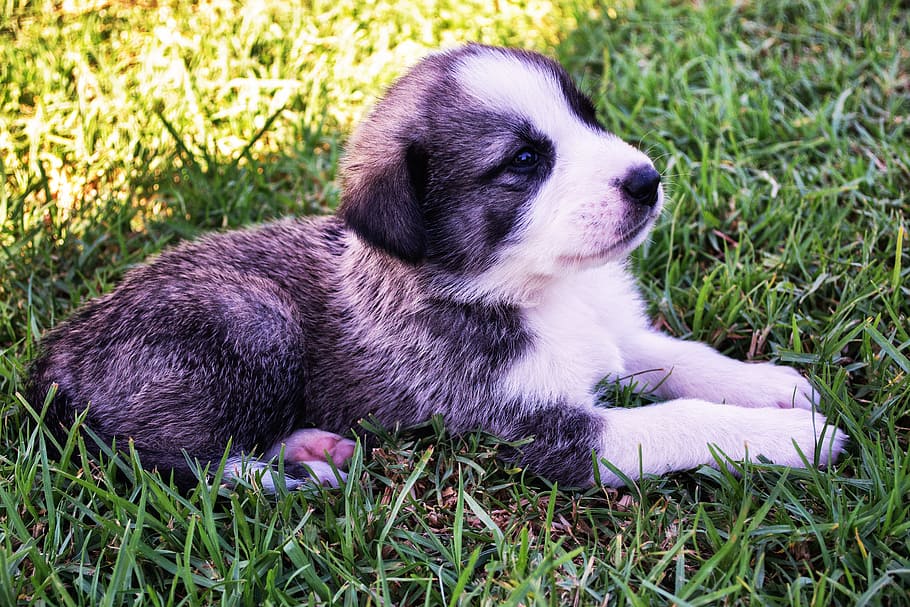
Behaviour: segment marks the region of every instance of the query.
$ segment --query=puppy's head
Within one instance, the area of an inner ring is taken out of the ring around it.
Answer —
[[[472,299],[516,301],[559,275],[620,259],[642,242],[660,209],[663,197],[659,174],[646,156],[607,131],[597,121],[592,103],[577,89],[561,66],[545,57],[525,51],[472,45],[428,57],[393,85],[352,138],[343,167],[342,218],[363,240],[409,263],[429,268],[453,294]]]

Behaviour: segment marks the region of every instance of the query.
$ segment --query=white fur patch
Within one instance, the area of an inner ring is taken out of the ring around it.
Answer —
[[[622,351],[624,338],[646,331],[647,321],[632,280],[619,263],[608,263],[601,267],[566,276],[551,285],[537,304],[525,307],[526,326],[534,338],[532,349],[519,359],[504,378],[504,388],[507,394],[527,396],[539,401],[564,399],[579,404],[591,403],[594,386],[608,374],[621,375],[625,368]]]
[[[560,83],[550,74],[512,54],[506,54],[490,49],[483,53],[468,55],[461,60],[458,79],[464,90],[473,95],[486,107],[524,116],[545,134],[575,138],[580,135],[579,130],[587,130],[598,139],[602,135],[578,120],[567,104]]]

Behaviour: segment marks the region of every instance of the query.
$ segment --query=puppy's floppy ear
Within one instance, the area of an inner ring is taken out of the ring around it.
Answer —
[[[385,155],[374,155],[366,161],[358,160],[356,153],[345,168],[345,178],[339,215],[352,230],[368,243],[410,263],[417,263],[424,258],[426,251],[426,232],[421,204],[424,191],[426,158],[418,143],[409,143],[395,151],[387,150]]]

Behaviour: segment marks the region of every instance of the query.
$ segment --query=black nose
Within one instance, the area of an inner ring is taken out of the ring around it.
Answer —
[[[651,165],[640,165],[630,170],[621,183],[621,188],[630,199],[634,202],[642,205],[651,206],[655,205],[658,199],[658,189],[660,182],[660,175]]]

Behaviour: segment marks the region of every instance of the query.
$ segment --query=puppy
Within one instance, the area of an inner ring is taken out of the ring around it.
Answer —
[[[792,368],[732,361],[704,345],[678,340],[652,330],[623,259],[645,239],[665,200],[658,171],[645,155],[602,128],[592,105],[558,64],[538,54],[517,50],[471,45],[429,56],[393,85],[353,136],[344,162],[341,204],[336,216],[278,221],[255,228],[209,236],[166,252],[149,264],[131,271],[113,292],[88,303],[46,337],[31,372],[29,396],[40,405],[53,384],[58,388],[47,415],[53,428],[64,429],[88,406],[86,423],[103,441],[132,442],[144,466],[172,472],[180,485],[196,482],[187,461],[218,462],[230,441],[229,475],[269,469],[282,451],[289,488],[310,477],[331,485],[354,446],[345,435],[368,415],[385,424],[416,424],[440,413],[453,433],[481,429],[507,440],[534,437],[514,458],[518,464],[565,486],[591,485],[597,461],[600,481],[613,486],[645,474],[662,474],[715,463],[715,448],[736,461],[764,456],[781,465],[828,464],[841,452],[847,437],[816,412],[817,396],[811,385]],[[594,387],[604,376],[630,382],[668,401],[629,410],[595,407]]]

